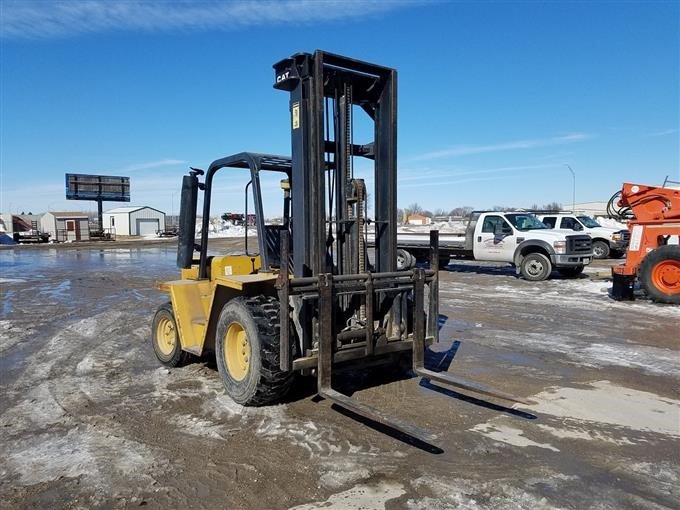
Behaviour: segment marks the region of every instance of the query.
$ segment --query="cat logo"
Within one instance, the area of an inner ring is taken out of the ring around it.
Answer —
[[[276,76],[276,82],[277,84],[289,78],[290,71],[288,71],[286,72]]]

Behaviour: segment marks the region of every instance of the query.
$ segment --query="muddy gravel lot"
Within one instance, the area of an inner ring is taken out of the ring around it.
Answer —
[[[441,272],[441,341],[428,356],[430,364],[535,401],[535,405],[505,407],[502,402],[463,394],[416,378],[351,372],[335,381],[340,390],[438,435],[434,445],[413,444],[408,438],[374,429],[314,396],[314,385],[301,380],[286,403],[273,407],[243,408],[225,396],[215,365],[208,360],[170,371],[159,366],[150,347],[150,323],[155,309],[167,299],[153,283],[176,277],[174,244],[107,246],[0,250],[0,508],[172,508],[287,509],[336,508],[483,509],[680,508],[680,308],[646,302],[616,303],[607,297],[609,282],[597,275],[616,262],[596,263],[580,278],[531,283],[518,279],[510,268],[455,262]],[[238,252],[238,241],[221,241],[228,252]]]

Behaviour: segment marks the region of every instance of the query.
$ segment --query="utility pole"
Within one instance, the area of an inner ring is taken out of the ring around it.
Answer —
[[[564,165],[568,168],[572,175],[573,180],[572,195],[572,213],[575,213],[575,194],[576,178],[575,173],[571,166],[570,165],[565,163]]]

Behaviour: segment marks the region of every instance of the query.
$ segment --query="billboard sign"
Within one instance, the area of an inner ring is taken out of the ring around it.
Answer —
[[[66,174],[65,178],[66,188],[66,198],[72,200],[122,201],[123,202],[130,202],[130,188],[129,177],[77,174]]]

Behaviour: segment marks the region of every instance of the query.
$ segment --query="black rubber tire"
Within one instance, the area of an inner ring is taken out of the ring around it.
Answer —
[[[191,361],[192,355],[181,349],[181,345],[177,333],[177,327],[171,302],[167,302],[159,307],[154,316],[152,323],[151,343],[156,357],[163,366],[170,368],[179,367],[187,364]],[[167,319],[171,320],[175,330],[175,343],[172,351],[168,356],[159,350],[157,334],[158,324],[162,319]]]
[[[605,259],[609,258],[610,254],[610,246],[605,241],[597,240],[592,242],[593,256],[594,259]]]
[[[680,246],[676,245],[666,245],[655,249],[646,256],[640,264],[637,271],[638,279],[642,288],[651,300],[661,303],[676,304],[680,304],[680,293],[673,294],[665,292],[654,284],[653,277],[653,273],[655,266],[662,262],[670,260],[680,263]]]
[[[293,371],[285,372],[280,369],[280,354],[279,350],[280,332],[279,314],[280,306],[276,298],[269,296],[257,296],[253,297],[241,297],[231,300],[223,307],[217,323],[215,345],[217,367],[228,395],[237,403],[250,406],[262,406],[280,402],[289,390],[293,379]],[[245,330],[251,349],[248,371],[243,379],[239,381],[232,376],[227,366],[224,354],[224,340],[229,325],[237,321]]]
[[[531,253],[525,256],[520,265],[520,272],[523,278],[529,281],[542,281],[547,279],[550,275],[552,271],[552,265],[550,259],[544,254],[536,252],[537,253]]]
[[[396,267],[397,271],[404,271],[410,269],[415,263],[415,259],[407,250],[401,249],[397,249],[397,260]]]
[[[573,267],[569,267],[557,268],[558,271],[563,277],[572,278],[579,276],[584,270],[584,266],[575,266]]]

